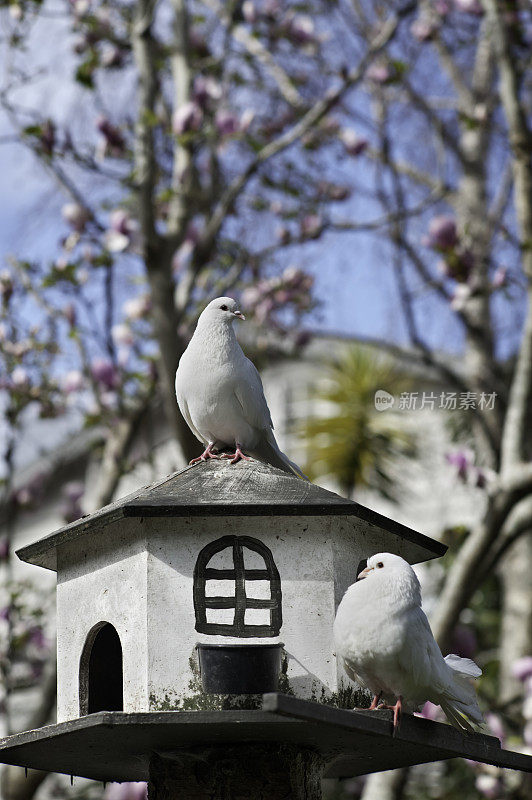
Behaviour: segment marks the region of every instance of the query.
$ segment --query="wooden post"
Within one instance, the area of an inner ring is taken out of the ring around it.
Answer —
[[[313,750],[283,743],[240,744],[195,748],[165,753],[153,754],[150,760],[148,792],[149,800],[252,800],[322,800],[321,779],[325,764],[323,757]]]

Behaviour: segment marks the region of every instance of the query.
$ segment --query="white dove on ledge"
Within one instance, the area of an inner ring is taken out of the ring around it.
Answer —
[[[421,607],[421,594],[419,581],[410,565],[399,556],[388,553],[380,553],[369,558],[365,569],[360,572],[355,583],[349,587],[339,605],[334,624],[334,637],[337,656],[342,660],[346,673],[352,680],[373,692],[374,696],[370,709],[394,708],[394,735],[398,728],[402,710],[419,710],[427,700],[441,706],[450,722],[461,731],[474,732],[471,721],[482,726],[483,720],[471,679],[481,676],[481,670],[472,660],[451,654],[444,658],[434,638],[428,621]]]
[[[182,414],[193,433],[206,448],[200,457],[191,460],[191,464],[218,457],[213,451],[235,446],[235,452],[231,455],[222,454],[222,458],[230,458],[232,465],[242,459],[247,460],[247,455],[301,477],[305,477],[299,467],[288,459],[278,446],[273,433],[273,425],[264,394],[261,378],[253,363],[245,356],[236,338],[233,328],[234,319],[245,319],[233,298],[221,297],[210,302],[200,316],[193,336],[179,363],[175,384],[177,401]]]

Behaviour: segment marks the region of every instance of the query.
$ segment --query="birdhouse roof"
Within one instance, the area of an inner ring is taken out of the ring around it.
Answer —
[[[223,460],[212,460],[187,467],[149,486],[145,487],[67,525],[53,533],[17,551],[18,558],[26,562],[54,569],[56,551],[58,547],[94,530],[100,529],[122,518],[218,516],[321,516],[338,515],[355,517],[417,545],[426,551],[426,559],[443,555],[447,549],[445,545],[357,503],[319,486],[288,474],[272,466],[256,461],[242,461],[234,466]]]

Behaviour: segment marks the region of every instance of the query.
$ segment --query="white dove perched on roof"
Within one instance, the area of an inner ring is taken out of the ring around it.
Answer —
[[[175,383],[177,402],[185,420],[194,434],[205,446],[204,452],[190,464],[218,457],[212,451],[235,446],[235,454],[228,456],[233,464],[247,457],[244,453],[300,477],[305,477],[297,465],[290,461],[277,445],[273,432],[273,425],[264,394],[261,378],[253,363],[245,356],[236,338],[233,328],[234,319],[245,319],[233,298],[221,297],[210,302],[200,316],[193,336],[179,363]]]
[[[470,721],[481,725],[483,720],[471,679],[481,676],[481,670],[472,660],[452,654],[444,658],[433,636],[428,620],[421,608],[420,584],[411,566],[399,556],[383,552],[367,559],[367,567],[361,571],[355,583],[348,588],[338,608],[334,624],[334,637],[337,656],[342,659],[345,670],[351,679],[375,693],[370,709],[385,707],[394,708],[394,734],[397,729],[402,709],[419,710],[427,700],[440,706],[452,724],[463,731],[474,731]],[[382,696],[387,704],[378,705]]]

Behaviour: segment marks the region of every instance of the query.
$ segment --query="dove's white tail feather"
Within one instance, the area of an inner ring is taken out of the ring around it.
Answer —
[[[449,654],[444,659],[448,665],[455,671],[464,675],[475,678],[480,677],[482,673],[482,671],[475,662],[470,659],[460,657],[455,654]]]
[[[470,678],[477,678],[483,673],[477,664],[470,659],[460,657],[454,654],[450,654],[445,657],[445,661],[452,670],[456,692],[447,696],[440,704],[445,713],[454,725],[469,731],[473,730],[469,720],[479,725],[483,724],[484,720],[477,702],[476,692]]]
[[[440,705],[446,716],[453,726],[462,732],[467,732],[471,733],[475,730],[468,720],[466,716],[462,715],[454,706],[451,702],[448,702],[441,700]]]
[[[283,453],[278,446],[272,431],[267,431],[257,446],[250,453],[251,456],[279,468],[280,469],[303,479],[308,480],[300,468]]]

